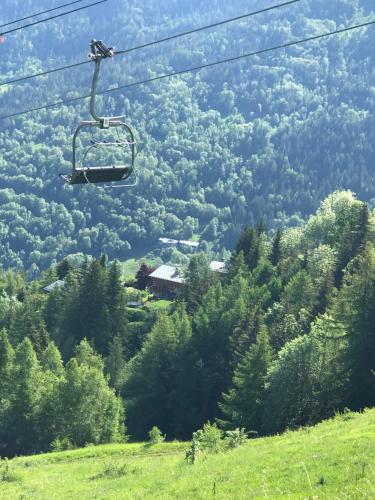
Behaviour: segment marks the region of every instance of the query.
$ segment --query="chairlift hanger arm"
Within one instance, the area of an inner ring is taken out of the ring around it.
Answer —
[[[102,60],[108,58],[112,58],[115,54],[113,47],[107,47],[101,40],[97,40],[93,39],[90,44],[91,51],[89,57],[95,64],[95,68],[92,82],[90,98],[90,113],[96,122],[99,122],[101,128],[109,128],[109,122],[116,120],[121,120],[123,116],[111,117],[101,117],[97,114],[96,109],[96,105],[97,85],[100,73],[100,69]]]

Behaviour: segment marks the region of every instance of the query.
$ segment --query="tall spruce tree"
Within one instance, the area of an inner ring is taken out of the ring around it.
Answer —
[[[124,387],[124,395],[126,395],[127,418],[131,435],[139,439],[143,439],[147,436],[147,432],[155,425],[170,436],[173,431],[173,415],[175,410],[176,372],[177,374],[176,355],[178,343],[172,319],[165,314],[161,314],[145,341],[142,348],[135,357],[130,360],[126,368],[126,377]]]
[[[94,341],[95,347],[100,353],[105,354],[108,352],[108,348],[111,337],[111,330],[109,316],[107,297],[107,273],[106,269],[101,262],[94,260],[89,265],[83,277],[79,290],[77,302],[73,311],[73,316],[77,320],[72,326],[76,341],[80,341],[84,338]]]
[[[44,320],[43,315],[44,298],[36,294],[33,295],[30,293],[25,296],[24,300],[13,316],[10,328],[10,337],[12,342],[19,343],[25,338],[28,337],[39,357],[49,343],[49,337]]]
[[[199,306],[205,294],[214,281],[213,274],[210,269],[208,264],[207,257],[203,254],[198,254],[193,256],[190,260],[188,268],[186,272],[184,292],[183,294],[187,309],[190,313],[194,312]]]
[[[271,251],[269,257],[270,262],[271,261],[272,265],[276,267],[279,263],[281,259],[282,254],[281,253],[281,247],[282,231],[279,227],[276,232],[273,240],[272,243]]]
[[[123,341],[121,337],[116,335],[110,342],[108,351],[108,355],[105,360],[105,370],[109,378],[109,382],[110,386],[114,388],[118,394],[119,393],[123,384],[124,378],[125,361],[124,352]]]
[[[0,332],[0,411],[3,406],[8,400],[10,392],[10,386],[12,378],[13,365],[14,355],[14,351],[12,346],[9,340],[7,331],[3,328]]]
[[[225,424],[232,428],[243,427],[249,431],[251,430],[260,431],[262,424],[262,416],[266,384],[266,376],[271,364],[272,355],[266,328],[264,325],[260,329],[256,341],[249,349],[237,366],[234,372],[233,381],[233,386],[228,392],[223,394],[223,401],[219,405],[222,412],[225,418]]]
[[[108,321],[109,335],[108,342],[111,342],[116,336],[121,340],[124,349],[129,339],[128,329],[127,326],[126,297],[125,291],[121,279],[121,269],[119,264],[116,260],[109,268],[108,275],[106,293],[106,303],[108,314]],[[109,343],[106,347],[106,352],[109,352]]]
[[[8,426],[10,422],[11,414],[10,408],[12,401],[14,362],[14,351],[9,341],[6,329],[2,329],[0,332],[0,456],[7,456],[7,448],[9,444],[8,437]]]
[[[171,318],[176,336],[175,367],[175,387],[173,393],[173,415],[171,415],[172,436],[182,439],[188,439],[194,431],[202,425],[201,416],[199,410],[199,389],[201,381],[199,379],[199,370],[197,370],[198,358],[191,342],[192,336],[192,329],[191,322],[184,303],[179,303]]]
[[[375,389],[374,382],[375,360],[375,251],[372,243],[367,243],[347,271],[342,287],[334,308],[335,317],[343,323],[347,331],[347,349],[343,358],[343,362],[349,375],[346,402],[347,406],[355,410],[375,405]]]
[[[259,233],[253,228],[247,225],[243,230],[237,242],[235,251],[236,255],[242,251],[244,255],[244,259],[245,263],[250,270],[254,269],[258,262],[260,255],[260,250]]]

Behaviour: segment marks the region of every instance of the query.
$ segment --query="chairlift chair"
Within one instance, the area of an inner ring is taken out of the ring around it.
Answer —
[[[133,132],[130,126],[124,121],[122,116],[112,117],[101,117],[96,113],[95,104],[97,83],[99,75],[101,62],[103,58],[112,57],[115,53],[113,49],[106,47],[102,41],[93,40],[90,45],[91,51],[89,58],[95,62],[95,69],[91,87],[90,106],[90,114],[94,120],[82,121],[77,128],[73,137],[73,147],[72,170],[71,174],[59,174],[62,179],[70,185],[83,184],[105,184],[101,187],[127,187],[135,184],[107,184],[125,181],[133,173],[136,154],[136,145]],[[85,130],[93,130],[97,128],[104,130],[116,129],[118,139],[106,141],[92,139],[91,144],[86,150],[80,162],[77,157],[78,141],[80,133]],[[90,151],[100,149],[104,150],[109,147],[114,148],[123,153],[123,161],[115,164],[105,165],[87,165],[86,159]],[[125,134],[125,138],[121,138],[120,131]]]

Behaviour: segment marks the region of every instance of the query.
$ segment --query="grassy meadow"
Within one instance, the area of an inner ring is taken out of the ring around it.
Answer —
[[[184,459],[187,444],[175,442],[150,446],[141,443],[92,446],[77,450],[16,458],[1,466],[0,479],[0,499],[146,499],[195,499],[199,498],[242,499],[375,499],[375,410],[367,410],[362,414],[346,413],[313,427],[270,437],[250,440],[239,448],[215,455],[202,456],[194,465],[188,465]]]

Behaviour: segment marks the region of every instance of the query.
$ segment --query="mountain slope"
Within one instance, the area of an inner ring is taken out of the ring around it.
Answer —
[[[347,413],[313,427],[272,437],[252,440],[234,451],[203,458],[194,465],[188,465],[184,460],[184,443],[167,443],[149,447],[139,444],[113,445],[84,448],[80,450],[13,459],[9,464],[8,482],[0,482],[0,498],[36,498],[40,499],[61,498],[171,498],[294,498],[324,498],[369,499],[374,497],[375,461],[375,410],[368,410],[361,414]]]

